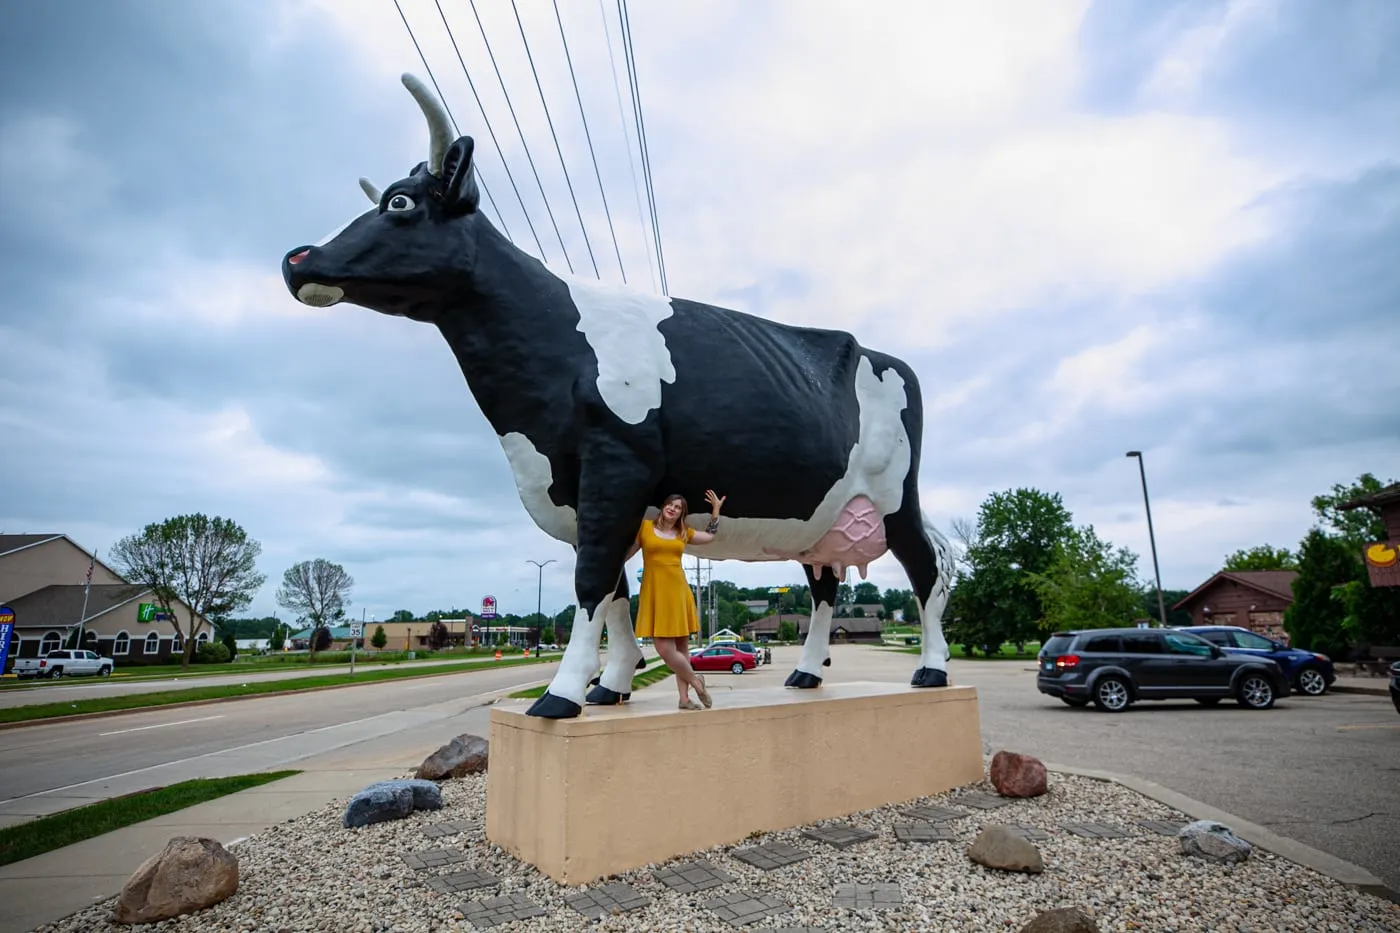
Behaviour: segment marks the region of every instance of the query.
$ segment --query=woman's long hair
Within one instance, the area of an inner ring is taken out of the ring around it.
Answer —
[[[688,514],[687,502],[684,496],[678,493],[673,493],[665,498],[661,504],[662,511],[670,502],[675,501],[680,503],[681,511],[674,526],[678,533],[685,527]],[[658,513],[658,521],[662,518]]]

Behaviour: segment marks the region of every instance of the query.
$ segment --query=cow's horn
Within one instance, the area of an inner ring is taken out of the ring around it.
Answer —
[[[402,82],[418,103],[427,121],[430,131],[430,152],[428,162],[429,171],[436,176],[441,176],[444,157],[454,138],[451,122],[443,106],[436,96],[413,75],[405,73],[402,77]]]
[[[375,205],[378,205],[381,199],[381,193],[367,178],[361,177],[359,180],[359,184],[362,190]]]

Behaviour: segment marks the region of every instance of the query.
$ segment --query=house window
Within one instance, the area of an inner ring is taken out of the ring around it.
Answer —
[[[97,632],[89,629],[84,632],[84,641],[85,645],[91,642],[91,647],[94,651],[99,637]]]
[[[209,631],[203,631],[198,634],[197,641],[199,643],[208,643],[210,639]]]
[[[130,639],[128,633],[124,630],[119,632],[115,638],[112,649],[114,657],[128,655],[130,644]]]
[[[171,651],[172,654],[177,654],[181,652],[183,647],[183,643],[180,635],[177,631],[172,638]]]
[[[159,636],[156,632],[151,632],[145,637],[143,650],[146,655],[154,655],[158,653],[159,649]]]
[[[44,657],[51,651],[56,650],[61,646],[61,635],[56,631],[49,631],[43,637],[41,641],[39,657]]]

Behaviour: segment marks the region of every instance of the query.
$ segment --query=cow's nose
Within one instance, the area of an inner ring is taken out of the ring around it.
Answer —
[[[296,265],[306,258],[309,253],[309,248],[306,248],[288,256],[286,261],[291,265]]]

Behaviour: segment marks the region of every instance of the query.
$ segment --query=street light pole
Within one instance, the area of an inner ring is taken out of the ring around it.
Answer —
[[[533,643],[532,647],[534,647],[538,650],[540,631],[540,627],[542,604],[542,570],[545,565],[555,562],[554,558],[541,563],[533,560],[527,560],[527,562],[535,565],[538,571],[537,590],[537,610],[535,621]]]
[[[1154,535],[1145,472],[1143,456],[1141,451],[1128,451],[1125,456],[1137,459],[1139,466],[1148,526],[1150,544],[1154,567],[1159,607],[1159,624],[1165,626],[1167,621]]]

